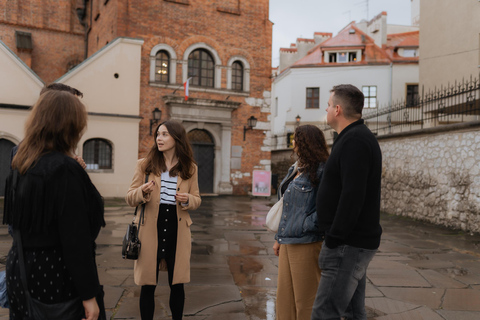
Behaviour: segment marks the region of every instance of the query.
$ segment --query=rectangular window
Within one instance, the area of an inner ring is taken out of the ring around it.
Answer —
[[[318,109],[319,107],[319,88],[306,88],[306,107],[307,109],[314,108]]]
[[[337,62],[342,63],[348,62],[348,54],[345,52],[340,52],[338,53],[337,54]]]
[[[406,96],[406,107],[416,107],[418,104],[419,100],[418,89],[418,84],[413,84],[411,85],[407,85]]]
[[[357,60],[357,52],[330,52],[328,56],[328,62],[333,63],[337,62],[339,63],[356,62]]]
[[[364,101],[364,108],[376,108],[377,104],[377,86],[362,86],[362,91],[364,95],[365,100]]]

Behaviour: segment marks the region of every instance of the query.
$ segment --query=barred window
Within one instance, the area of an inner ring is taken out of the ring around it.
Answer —
[[[90,139],[85,142],[83,146],[83,158],[87,166],[86,169],[89,170],[108,169],[112,169],[112,148],[111,144],[107,141],[103,139]]]
[[[212,57],[209,52],[203,49],[198,49],[192,52],[191,52],[188,58],[188,77],[191,77],[191,85],[197,86],[214,87],[214,76],[215,66],[214,61]]]
[[[232,89],[235,90],[239,91],[243,91],[243,69],[244,69],[241,63],[237,61],[235,61],[232,65]]]
[[[169,71],[170,59],[169,55],[167,51],[161,50],[156,54],[155,71],[155,81],[158,82],[169,82]]]
[[[419,84],[414,84],[416,85],[407,85],[406,100],[406,107],[414,107],[418,105],[419,104],[418,85]]]

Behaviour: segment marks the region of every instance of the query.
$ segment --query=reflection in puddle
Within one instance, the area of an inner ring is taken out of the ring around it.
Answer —
[[[275,320],[276,316],[275,311],[275,305],[276,297],[269,294],[267,294],[266,309],[266,319],[269,320]]]

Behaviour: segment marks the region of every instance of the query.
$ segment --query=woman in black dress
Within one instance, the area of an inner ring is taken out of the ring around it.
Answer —
[[[31,112],[25,124],[25,137],[20,145],[12,163],[12,171],[7,179],[4,212],[4,223],[10,225],[15,232],[20,232],[22,242],[28,289],[32,298],[46,304],[59,303],[77,299],[79,309],[85,313],[77,318],[98,319],[100,312],[95,296],[101,291],[95,260],[95,240],[101,227],[105,225],[103,214],[103,200],[84,170],[74,159],[74,151],[86,127],[87,121],[87,114],[84,106],[77,97],[68,92],[50,91],[41,95]],[[7,278],[7,288],[10,305],[10,319],[23,319],[29,317],[19,267],[17,242],[14,241],[7,258],[6,274]]]

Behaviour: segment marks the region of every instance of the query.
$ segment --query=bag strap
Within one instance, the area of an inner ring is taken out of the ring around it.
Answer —
[[[138,224],[137,231],[137,237],[138,237],[141,224],[144,222],[144,215],[145,207],[145,203],[142,204],[142,205],[140,217]],[[134,221],[137,213],[138,205],[135,209],[134,216]],[[149,174],[146,174],[145,181],[146,184],[148,181]]]

